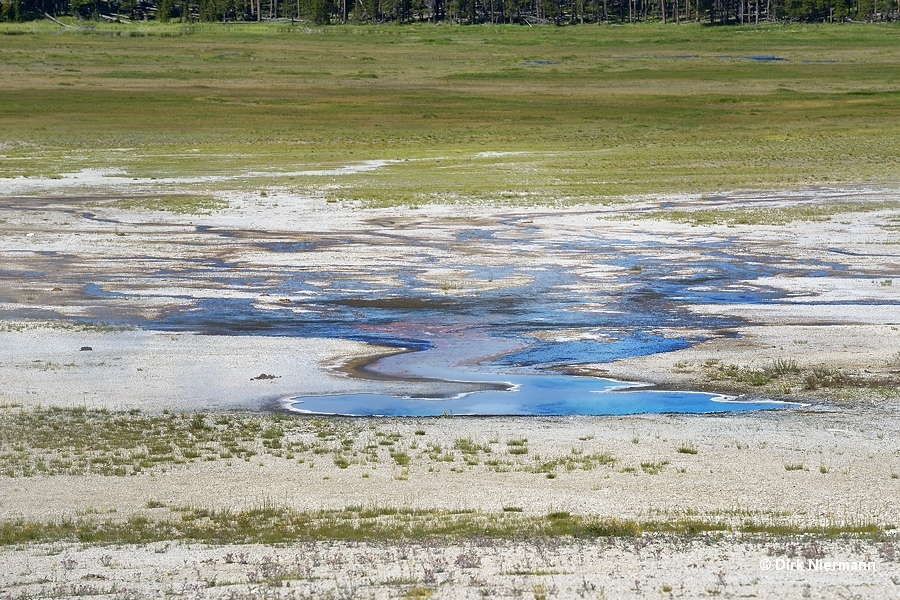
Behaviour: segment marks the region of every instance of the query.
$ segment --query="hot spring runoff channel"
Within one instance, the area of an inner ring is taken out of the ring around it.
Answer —
[[[424,243],[419,254],[396,262],[381,260],[335,269],[270,270],[256,274],[243,269],[247,288],[265,281],[267,302],[236,298],[201,298],[190,311],[177,311],[155,325],[162,328],[237,334],[338,337],[396,348],[399,354],[372,362],[364,371],[372,376],[372,393],[296,397],[290,406],[293,410],[325,414],[407,416],[446,415],[586,415],[661,412],[712,412],[776,408],[785,404],[773,402],[742,402],[706,393],[662,391],[605,379],[564,374],[555,368],[683,349],[701,338],[673,336],[672,331],[725,329],[739,324],[735,318],[698,315],[684,308],[687,304],[764,303],[778,301],[779,292],[750,284],[753,280],[796,269],[778,257],[734,251],[727,239],[690,240],[691,249],[675,267],[664,257],[671,252],[672,239],[645,239],[640,243],[576,235],[563,241],[531,240],[519,230],[515,242],[497,237],[504,227],[496,229],[463,229],[441,248],[457,262],[435,257],[435,244]],[[336,243],[348,252],[364,240],[348,234],[342,238],[299,243],[260,243],[269,252],[302,255]],[[468,253],[493,252],[512,243],[529,258],[520,262],[514,253],[504,264],[468,265],[458,247],[465,244]],[[378,380],[417,382],[401,392],[382,393]],[[834,265],[804,263],[804,276],[834,272]],[[466,273],[464,284],[434,276],[436,268]],[[403,236],[394,232],[383,234],[390,244]],[[219,273],[236,270],[228,265],[219,265]],[[446,384],[428,392],[428,383]]]
[[[293,410],[312,413],[351,415],[411,416],[474,415],[590,415],[675,412],[690,413],[768,409],[785,405],[777,402],[745,402],[699,392],[649,390],[638,384],[631,384],[599,378],[569,375],[537,369],[509,369],[504,373],[483,371],[487,365],[496,365],[495,361],[479,362],[479,354],[501,351],[509,344],[499,340],[486,339],[476,331],[445,331],[428,350],[394,355],[381,359],[373,366],[379,374],[414,380],[436,380],[482,386],[487,389],[461,392],[448,397],[424,397],[371,393],[297,397],[290,406]],[[474,366],[466,368],[448,366],[450,361],[467,363]],[[425,335],[434,335],[434,331],[422,330]]]
[[[182,226],[160,233],[157,226],[123,222],[129,246],[101,259],[75,256],[55,249],[37,249],[19,256],[15,268],[0,269],[0,280],[53,282],[61,290],[74,290],[58,308],[30,303],[4,305],[0,318],[53,319],[133,325],[149,329],[223,335],[326,337],[364,341],[393,348],[399,353],[373,362],[359,373],[370,376],[369,393],[315,397],[296,396],[292,409],[322,413],[365,415],[532,414],[548,415],[726,411],[771,408],[778,404],[731,402],[710,394],[658,391],[596,378],[566,375],[556,368],[682,349],[702,339],[691,331],[733,331],[740,319],[689,311],[690,305],[761,304],[782,302],[784,293],[757,283],[775,275],[796,277],[845,276],[839,263],[800,261],[720,235],[640,233],[632,236],[604,235],[604,225],[569,227],[518,213],[478,220],[431,217],[373,218],[338,231],[334,226],[300,232],[296,223],[284,231],[210,226]],[[93,223],[99,217],[63,203],[59,207]],[[119,223],[104,216],[104,228]],[[45,202],[34,209],[51,210]]]

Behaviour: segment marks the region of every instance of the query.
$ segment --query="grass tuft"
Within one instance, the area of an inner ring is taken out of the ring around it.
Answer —
[[[677,452],[683,454],[695,455],[698,453],[698,449],[693,442],[683,442],[677,447]]]

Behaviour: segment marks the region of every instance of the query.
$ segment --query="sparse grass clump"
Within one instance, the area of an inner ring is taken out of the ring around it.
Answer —
[[[454,448],[460,452],[465,463],[470,466],[474,466],[480,464],[480,454],[489,455],[492,451],[490,444],[481,444],[477,443],[470,437],[456,439],[454,443]]]
[[[821,387],[833,387],[838,385],[843,378],[839,372],[835,369],[830,368],[824,365],[819,365],[812,368],[805,378],[806,389],[815,390]]]
[[[405,452],[392,452],[391,457],[398,466],[405,466],[409,465],[410,461],[409,455]]]
[[[773,363],[769,370],[775,378],[784,375],[800,373],[800,369],[795,359],[792,358],[788,359],[776,359]]]
[[[685,454],[694,455],[698,453],[698,449],[696,445],[692,442],[683,442],[678,446],[677,451],[678,453]]]
[[[54,321],[20,321],[4,320],[0,325],[0,332],[18,332],[47,329],[78,332],[105,333],[129,330],[129,326],[104,323],[79,323],[56,320]]]
[[[732,382],[740,386],[761,387],[766,386],[765,391],[774,395],[790,395],[795,388],[813,391],[823,388],[844,389],[865,389],[878,390],[886,395],[895,394],[900,387],[900,379],[893,374],[848,373],[825,365],[802,366],[793,358],[775,359],[769,366],[761,368],[724,363],[716,359],[707,360],[703,365],[704,377],[715,382]]]
[[[405,592],[404,597],[407,600],[427,600],[433,594],[433,590],[427,587],[417,585],[412,587]]]
[[[197,215],[208,214],[228,207],[228,202],[209,196],[179,195],[164,195],[155,197],[133,198],[117,201],[112,205],[117,208],[125,210],[136,210],[166,212],[187,215]]]
[[[705,226],[724,225],[728,226],[747,225],[786,225],[796,222],[818,222],[827,221],[837,215],[858,212],[895,211],[900,208],[900,202],[893,201],[861,203],[799,204],[774,208],[724,208],[687,210],[667,210],[642,213],[643,218],[685,223],[695,226]]]
[[[247,461],[260,453],[280,458],[295,459],[297,455],[335,453],[335,464],[349,463],[348,449],[337,437],[335,426],[328,424],[326,440],[318,436],[323,431],[321,424],[304,419],[286,419],[277,415],[246,415],[238,413],[221,413],[212,418],[204,413],[194,413],[145,415],[139,411],[117,412],[79,408],[17,408],[0,412],[0,472],[9,477],[27,477],[37,475],[71,475],[96,474],[112,476],[125,476],[168,469],[192,462],[240,459]]]
[[[507,453],[513,455],[523,455],[528,453],[527,439],[521,438],[516,439],[511,439],[507,441]]]
[[[615,465],[617,459],[609,453],[577,447],[562,455],[542,456],[531,452],[526,438],[509,438],[505,452],[495,452],[492,446],[500,440],[481,442],[469,437],[457,438],[450,448],[433,441],[405,440],[403,432],[364,428],[358,421],[297,416],[221,413],[143,414],[139,411],[115,412],[100,410],[49,408],[25,409],[13,404],[0,410],[0,476],[11,478],[41,475],[84,475],[129,476],[175,469],[190,463],[241,460],[249,463],[256,455],[271,460],[287,460],[311,469],[317,464],[316,457],[331,458],[324,462],[344,471],[354,465],[378,467],[384,463],[400,467],[404,479],[420,465],[431,473],[445,467],[455,473],[478,467],[500,473],[518,471],[554,478],[563,473]]]
[[[665,466],[669,464],[669,460],[663,460],[661,461],[646,461],[641,463],[641,468],[644,473],[651,475],[657,475],[662,471]]]

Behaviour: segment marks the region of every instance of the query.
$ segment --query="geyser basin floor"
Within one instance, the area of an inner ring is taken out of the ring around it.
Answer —
[[[633,596],[636,579],[647,597],[670,585],[691,598],[718,592],[780,598],[848,598],[864,588],[871,597],[892,597],[900,478],[895,432],[900,429],[895,390],[806,389],[799,379],[789,396],[832,405],[818,410],[748,411],[702,415],[643,414],[603,417],[311,418],[254,412],[296,394],[397,393],[413,384],[348,377],[329,367],[388,350],[368,342],[402,338],[400,309],[419,313],[435,324],[437,314],[472,323],[471,309],[479,308],[529,346],[502,349],[515,363],[567,361],[583,348],[604,349],[623,338],[644,355],[583,367],[609,377],[720,391],[731,382],[706,377],[705,364],[764,369],[778,359],[795,358],[803,370],[819,366],[888,382],[898,367],[896,213],[858,212],[823,222],[691,227],[668,221],[659,201],[641,200],[592,210],[511,209],[426,207],[419,210],[345,211],[325,202],[271,193],[269,198],[231,197],[229,208],[209,216],[93,209],[103,221],[82,216],[78,202],[47,199],[43,207],[8,207],[0,219],[0,416],[71,407],[71,423],[82,438],[54,432],[42,440],[60,446],[11,448],[27,430],[14,421],[2,453],[8,463],[22,464],[21,453],[58,470],[72,439],[83,439],[84,407],[127,411],[101,413],[118,427],[141,424],[149,417],[179,426],[189,437],[193,411],[215,411],[203,421],[221,430],[223,444],[202,451],[214,459],[184,459],[179,454],[137,476],[46,474],[11,478],[0,468],[0,513],[14,528],[17,520],[72,523],[169,519],[204,528],[206,509],[236,515],[273,506],[306,511],[357,506],[543,516],[565,513],[672,522],[725,520],[739,527],[749,519],[764,526],[875,523],[890,537],[804,538],[796,551],[854,561],[860,555],[881,560],[875,573],[760,572],[760,561],[793,554],[797,539],[683,535],[572,542],[539,536],[505,548],[480,536],[457,547],[424,543],[216,545],[165,543],[121,549],[55,542],[0,550],[0,586],[23,596],[68,595],[123,584],[137,596],[162,595],[191,585],[202,596],[251,595],[262,589],[248,575],[271,572],[297,594],[403,597],[432,569],[455,583],[442,584],[433,598],[520,595],[529,585],[559,588],[561,597],[593,586],[611,597]],[[523,267],[539,265],[545,274],[576,271],[558,287],[513,290],[476,302],[480,289],[526,281],[515,273]],[[726,250],[737,268],[704,283],[696,261],[710,240]],[[620,239],[623,244],[608,252],[575,252],[552,243],[567,237]],[[439,246],[453,231],[500,227],[502,240]],[[711,210],[712,201],[738,206],[756,203],[754,198],[678,199],[677,208]],[[359,553],[383,558],[369,570],[371,586],[359,588]],[[785,379],[743,389],[755,396],[784,393]],[[231,456],[234,433],[256,431],[254,440],[240,442],[251,460]],[[292,579],[297,559],[318,564],[307,581]],[[475,262],[498,266],[493,276],[473,278],[465,272]],[[534,314],[527,307],[560,298],[562,308],[553,314]],[[356,317],[386,311],[370,328],[351,328]],[[650,251],[656,264],[634,259],[644,241],[661,243]],[[827,202],[818,192],[794,198],[798,204]],[[367,238],[367,230],[387,232],[394,245]],[[630,211],[660,211],[658,219],[631,219]],[[661,353],[654,340],[689,342]],[[668,294],[662,283],[684,286],[689,295]],[[326,332],[344,331],[358,340],[320,337]],[[671,318],[663,328],[652,325],[663,308]],[[772,267],[767,275],[750,268],[760,260]],[[770,196],[772,204],[791,203],[790,196]],[[895,196],[873,192],[862,203]],[[110,322],[137,325],[120,332]],[[120,447],[87,451],[117,454]],[[651,333],[644,344],[633,332]]]
[[[522,374],[521,368],[581,366],[581,373],[612,379],[661,383],[673,388],[806,399],[822,393],[802,382],[755,385],[709,377],[709,364],[764,371],[778,360],[795,359],[799,367],[853,368],[852,378],[891,381],[900,341],[896,326],[900,286],[893,285],[900,252],[892,222],[897,210],[892,191],[859,188],[636,200],[611,206],[563,209],[460,206],[350,210],[317,199],[272,190],[265,196],[220,192],[220,208],[209,214],[170,214],[128,201],[128,182],[110,180],[93,196],[0,199],[0,317],[11,335],[10,353],[0,366],[14,402],[127,406],[172,403],[184,409],[218,406],[262,408],[290,396],[370,393],[404,397],[447,397],[476,390],[437,380],[454,378],[422,371],[423,366],[456,367],[460,357],[433,359],[437,340],[481,330],[484,339],[513,340],[516,345],[486,349],[469,371]],[[322,374],[321,365],[390,348],[432,348],[397,380],[349,378]],[[829,221],[795,221],[788,227],[765,222],[740,225],[727,218],[776,210],[789,215],[826,214],[838,207]],[[83,332],[101,332],[111,326],[159,331],[142,353],[136,337],[127,351],[111,338],[91,340]],[[48,344],[48,330],[74,327],[70,341]],[[683,214],[711,215],[706,225],[686,226]],[[152,353],[185,358],[156,365]],[[322,337],[338,352],[318,352]],[[18,327],[33,327],[28,336],[15,336]],[[208,343],[191,336],[198,334],[211,334]],[[277,379],[250,380],[264,373]],[[119,386],[123,393],[99,392]]]

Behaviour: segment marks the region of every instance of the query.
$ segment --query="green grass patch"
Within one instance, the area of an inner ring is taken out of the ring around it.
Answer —
[[[600,202],[634,194],[793,187],[802,184],[882,181],[900,170],[900,53],[898,24],[710,28],[699,25],[623,27],[461,27],[421,25],[324,28],[315,32],[283,24],[184,25],[98,24],[91,30],[31,24],[0,24],[3,43],[0,96],[0,177],[53,176],[86,168],[116,166],[124,177],[225,176],[219,181],[190,183],[191,193],[223,188],[251,190],[274,186],[369,206],[420,205],[431,202],[489,202],[498,204]],[[828,213],[787,211],[673,214],[689,222],[774,222],[825,218]],[[397,160],[373,171],[330,175],[328,169],[375,158]],[[215,210],[166,200],[159,209]],[[753,62],[745,57],[758,54],[778,54],[785,61]]]
[[[655,211],[641,214],[643,218],[690,224],[694,226],[703,226],[724,225],[728,226],[745,225],[785,225],[796,222],[817,222],[826,221],[837,215],[858,212],[897,211],[900,207],[900,202],[894,201],[863,202],[842,202],[827,204],[808,204],[769,208],[737,208]]]
[[[460,451],[464,455],[469,455],[474,456],[480,453],[490,454],[492,451],[489,444],[481,444],[477,443],[470,437],[456,439],[454,443],[454,448]]]
[[[889,397],[896,396],[900,380],[895,373],[875,372],[849,372],[824,365],[802,365],[792,358],[775,359],[769,366],[759,367],[724,363],[716,359],[707,360],[702,366],[704,378],[716,382],[729,382],[737,384],[739,389],[750,387],[765,387],[767,392],[784,396],[790,395],[795,388],[812,391],[822,388],[847,391],[856,390],[868,390]]]
[[[363,509],[358,507],[339,510],[304,512],[280,508],[261,508],[238,512],[185,507],[178,518],[157,520],[135,515],[124,522],[86,518],[42,523],[17,520],[0,523],[0,546],[36,542],[71,541],[99,544],[148,543],[156,541],[192,541],[212,544],[245,543],[284,543],[301,541],[340,540],[392,540],[433,538],[468,539],[485,537],[519,539],[537,536],[559,537],[566,536],[589,538],[601,537],[640,536],[640,525],[633,521],[608,518],[571,516],[566,513],[530,517],[515,512],[487,513],[468,511],[401,509]]]
[[[521,438],[513,439],[507,441],[507,453],[511,455],[523,455],[528,454],[529,450],[527,443],[527,439]]]
[[[661,461],[646,461],[641,463],[641,468],[644,473],[651,475],[656,475],[662,472],[665,466],[669,464],[669,460],[663,460]]]
[[[714,520],[688,519],[642,521],[556,512],[541,516],[528,516],[516,510],[507,510],[497,513],[466,510],[460,511],[426,509],[349,507],[341,510],[302,511],[268,506],[239,512],[191,507],[176,508],[177,518],[153,518],[133,516],[124,521],[87,516],[77,519],[41,522],[18,519],[0,522],[0,546],[34,543],[75,542],[94,544],[143,544],[161,541],[185,541],[212,544],[276,544],[309,541],[341,540],[346,541],[449,539],[522,539],[538,537],[560,537],[589,539],[619,537],[638,537],[646,533],[661,533],[685,536],[734,532],[775,535],[862,536],[878,539],[888,538],[890,534],[886,529],[872,523],[848,523],[818,526],[808,526],[749,519],[737,524]]]
[[[209,214],[215,211],[224,209],[229,205],[226,201],[207,196],[179,195],[166,195],[146,198],[133,198],[116,201],[111,205],[117,208],[128,210],[136,210],[166,212],[177,214]]]
[[[698,453],[698,449],[693,442],[683,442],[677,447],[677,452],[683,454],[695,455]]]

